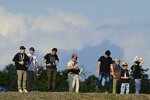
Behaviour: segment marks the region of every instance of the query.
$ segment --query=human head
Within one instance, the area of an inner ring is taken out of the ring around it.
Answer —
[[[142,65],[144,62],[143,58],[142,58],[138,56],[137,55],[134,59],[134,63],[140,65]]]
[[[77,54],[73,54],[72,57],[72,61],[76,62],[78,58]]]
[[[107,58],[110,57],[111,53],[108,49],[105,53],[105,57]]]
[[[115,62],[117,65],[120,65],[121,61],[118,57],[117,59],[116,57]]]
[[[32,54],[33,55],[35,50],[34,47],[31,47],[29,50],[30,54]]]
[[[52,55],[56,55],[57,51],[57,48],[53,48],[51,51],[51,53]]]
[[[27,49],[23,46],[20,46],[20,53],[23,53],[21,54],[25,53],[25,49]]]
[[[123,68],[127,69],[128,67],[128,63],[127,62],[123,62],[122,65]]]

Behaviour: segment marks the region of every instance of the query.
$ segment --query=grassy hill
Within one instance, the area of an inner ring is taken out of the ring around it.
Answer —
[[[77,94],[65,93],[57,92],[59,93],[54,93],[44,92],[34,93],[22,94],[15,92],[8,92],[6,93],[0,93],[0,100],[150,100],[150,95],[143,94],[141,95],[136,95],[132,94],[128,95],[115,95],[111,94],[105,95],[107,94],[90,93],[81,93]]]

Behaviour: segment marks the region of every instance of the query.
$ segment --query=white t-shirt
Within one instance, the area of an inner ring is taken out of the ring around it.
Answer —
[[[28,56],[30,60],[30,65],[28,67],[28,71],[34,71],[35,72],[36,71],[36,67],[37,59],[35,55],[28,54]]]

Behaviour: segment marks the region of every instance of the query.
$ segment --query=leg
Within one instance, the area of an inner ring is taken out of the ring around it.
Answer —
[[[125,83],[122,83],[121,86],[121,90],[120,94],[124,94],[125,92]]]
[[[73,88],[72,87],[74,74],[68,74],[68,78],[69,86],[69,92],[73,92]]]
[[[136,94],[139,94],[140,93],[141,85],[141,79],[135,79],[135,88]]]
[[[57,69],[53,69],[52,72],[52,90],[55,90],[56,80],[57,73]]]
[[[35,88],[35,73],[36,72],[32,71],[32,92]]]
[[[117,79],[113,78],[113,94],[116,94],[116,89],[117,83]]]
[[[34,89],[34,79],[35,81],[34,75],[34,71],[30,71],[30,79],[29,77],[30,81],[30,84],[29,82],[30,87],[30,91],[33,91]]]
[[[72,83],[73,93],[76,86],[76,79],[74,75]]]
[[[17,71],[18,83],[17,81],[18,85],[18,90],[23,88],[21,86],[22,76],[22,71],[21,70],[17,70]]]
[[[105,76],[105,84],[106,92],[109,92],[110,90],[110,74],[105,74],[104,78]]]
[[[77,74],[76,79],[76,93],[79,93],[79,76]]]
[[[31,72],[29,70],[27,73],[27,87],[30,92],[31,90]]]
[[[49,68],[47,68],[47,73],[48,81],[47,86],[48,84],[48,90],[51,90],[51,69]]]
[[[96,91],[101,91],[102,83],[103,75],[104,74],[100,72],[99,75],[99,79],[98,86],[98,90]]]
[[[116,93],[120,94],[121,85],[121,81],[119,80],[117,80],[116,91]]]
[[[23,89],[27,89],[26,88],[27,83],[26,85],[27,82],[27,71],[23,71]]]
[[[130,84],[128,83],[126,83],[126,94],[129,94],[130,88]]]

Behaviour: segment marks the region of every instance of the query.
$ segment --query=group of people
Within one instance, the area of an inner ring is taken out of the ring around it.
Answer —
[[[121,95],[122,94],[129,94],[130,88],[130,80],[129,82],[130,78],[129,74],[130,72],[128,71],[131,71],[133,73],[133,77],[135,82],[135,93],[138,94],[140,93],[141,85],[141,72],[142,66],[144,62],[142,58],[138,56],[135,57],[134,62],[130,70],[128,69],[128,63],[123,61],[121,65],[121,60],[117,58],[117,60],[116,58],[114,62],[111,57],[110,58],[111,53],[108,49],[105,53],[105,55],[100,57],[100,59],[98,61],[98,66],[99,80],[97,92],[101,92],[102,84],[102,80],[104,76],[105,80],[105,84],[106,94],[108,94],[110,90],[110,76],[114,77],[113,78],[113,92],[115,95],[118,88],[117,82],[120,80],[121,82],[121,88],[119,90]]]
[[[110,76],[114,77],[113,78],[113,93],[116,93],[117,85],[117,81],[121,79],[121,83],[120,94],[125,94],[123,93],[129,94],[130,89],[130,85],[129,80],[130,80],[128,67],[128,63],[126,62],[122,62],[122,66],[119,58],[115,59],[115,63],[111,57],[110,58],[111,53],[108,49],[103,56],[101,56],[98,61],[98,69],[97,71],[99,75],[99,79],[97,92],[102,92],[102,85],[103,77],[105,80],[105,85],[106,93],[107,95],[110,91]],[[18,81],[17,79],[18,87],[18,92],[20,93],[25,92],[23,93],[28,93],[28,91],[34,91],[34,85],[35,75],[39,76],[38,75],[39,65],[37,59],[37,58],[34,54],[35,50],[32,46],[29,50],[29,54],[26,54],[25,52],[26,48],[24,46],[20,46],[20,51],[14,56],[13,61],[15,62],[15,66],[16,66]],[[57,72],[57,66],[59,63],[59,59],[57,53],[57,48],[53,48],[50,53],[47,53],[42,59],[42,60],[45,65],[47,70],[47,74],[48,80],[47,79],[48,85],[47,84],[48,91],[55,91],[56,82]],[[67,70],[68,74],[69,92],[74,92],[78,93],[79,91],[79,74],[82,73],[82,69],[80,69],[77,60],[78,60],[78,56],[77,54],[73,54],[70,61],[68,62],[66,70]],[[140,93],[141,85],[141,68],[143,63],[143,59],[137,56],[134,61],[134,63],[131,68],[132,72],[133,72],[133,76],[135,80],[135,90],[136,94],[139,94]]]

